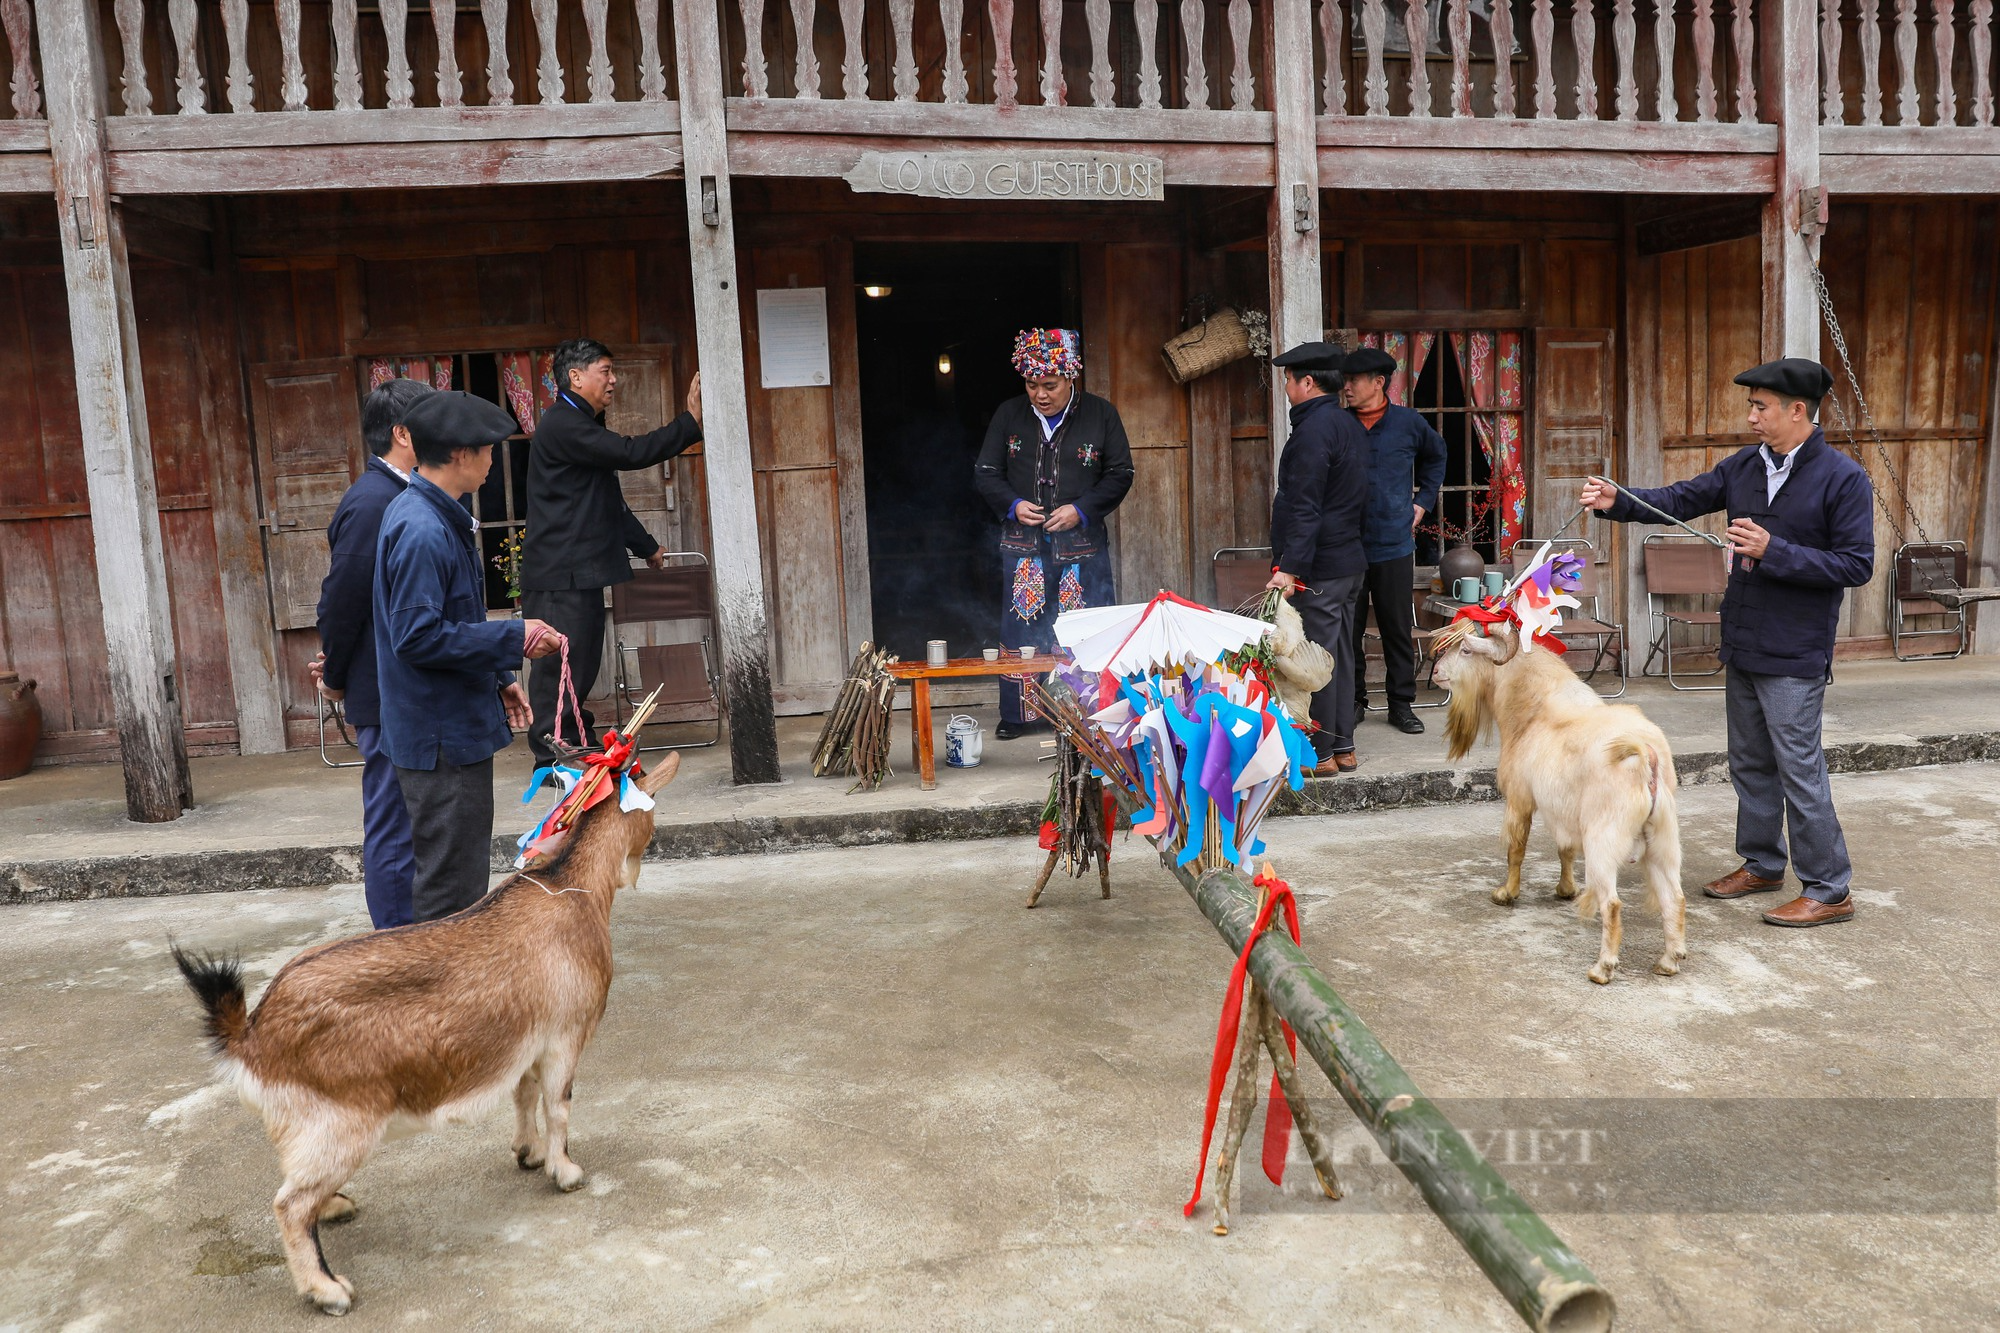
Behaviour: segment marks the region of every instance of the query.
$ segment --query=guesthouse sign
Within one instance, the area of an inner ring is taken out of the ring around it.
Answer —
[[[1116,152],[1053,153],[1045,154],[999,151],[947,152],[867,152],[845,178],[855,192],[899,194],[943,199],[1084,202],[1164,201],[1163,161],[1158,157]]]

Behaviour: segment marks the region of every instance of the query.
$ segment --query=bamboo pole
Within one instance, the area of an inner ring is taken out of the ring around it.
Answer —
[[[1266,931],[1250,953],[1249,972],[1354,1113],[1525,1322],[1539,1333],[1581,1333],[1612,1328],[1614,1299],[1582,1261],[1457,1130],[1283,931]],[[1231,868],[1214,869],[1198,877],[1163,854],[1164,862],[1234,954],[1249,944],[1256,911],[1253,889]],[[1062,708],[1051,716],[1078,716],[1073,693],[1053,679],[1044,688]],[[1138,807],[1131,789],[1119,783],[1113,793],[1128,812]]]

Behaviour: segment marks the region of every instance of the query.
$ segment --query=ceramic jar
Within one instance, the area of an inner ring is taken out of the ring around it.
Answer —
[[[0,671],[0,780],[16,777],[29,771],[43,728],[34,680],[22,678],[13,671]]]

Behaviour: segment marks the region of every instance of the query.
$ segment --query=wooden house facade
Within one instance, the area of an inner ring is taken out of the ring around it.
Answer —
[[[1746,441],[1736,371],[1782,353],[1842,363],[1822,314],[1817,265],[1880,442],[1861,429],[1861,455],[1883,492],[1882,567],[1901,530],[1969,543],[1977,582],[2000,582],[1994,355],[2000,176],[1990,0],[1179,0],[431,0],[0,0],[0,400],[13,437],[0,456],[0,661],[41,682],[45,762],[123,756],[134,817],[169,818],[182,807],[188,751],[265,752],[315,743],[312,613],[330,509],[359,463],[358,400],[384,374],[414,374],[510,405],[523,427],[478,503],[492,542],[515,531],[545,352],[579,333],[614,346],[623,381],[613,421],[635,431],[664,421],[700,368],[708,436],[700,451],[626,482],[631,506],[668,547],[713,557],[733,760],[740,781],[777,777],[772,714],[824,708],[859,640],[940,626],[976,640],[1000,596],[965,498],[980,416],[1006,387],[1004,333],[1025,322],[1081,327],[1088,387],[1118,404],[1135,448],[1137,483],[1113,526],[1120,592],[1213,594],[1212,553],[1263,542],[1283,400],[1254,361],[1175,384],[1160,345],[1211,309],[1263,310],[1280,345],[1344,329],[1405,359],[1400,394],[1441,423],[1455,450],[1446,517],[1488,548],[1562,524],[1585,471],[1650,485],[1692,474]],[[766,299],[778,292],[824,292],[825,382],[787,381]],[[1843,653],[1885,653],[1890,599],[1883,576],[1848,599]],[[1630,538],[1597,524],[1616,615],[1638,624],[1644,583]]]

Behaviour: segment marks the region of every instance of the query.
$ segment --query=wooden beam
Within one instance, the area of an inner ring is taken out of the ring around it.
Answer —
[[[1270,290],[1270,336],[1274,352],[1321,338],[1325,329],[1322,303],[1320,165],[1315,143],[1316,84],[1313,66],[1312,15],[1309,0],[1273,0],[1271,15],[1273,36],[1268,55],[1275,120],[1275,180],[1268,207],[1266,250]],[[1270,441],[1274,470],[1289,433],[1289,409],[1283,374],[1271,374]]]
[[[1103,150],[1104,143],[1085,140],[995,140],[963,137],[941,138],[913,135],[871,137],[775,132],[731,136],[731,164],[740,175],[787,177],[843,177],[853,170],[865,151],[942,153],[1007,149],[1042,155],[1067,151],[1086,152]],[[1152,155],[1162,159],[1166,185],[1235,186],[1269,186],[1273,179],[1273,151],[1269,143],[1179,143],[1149,140],[1120,142],[1119,151]]]
[[[842,578],[847,657],[857,652],[861,643],[873,639],[872,598],[855,304],[852,242],[844,237],[824,241],[829,326],[837,488],[841,535]]]
[[[53,190],[52,158],[47,152],[5,151],[0,153],[0,194],[28,194],[47,195]]]
[[[1761,352],[1765,360],[1786,356],[1820,359],[1820,318],[1813,272],[1818,250],[1817,233],[1804,235],[1805,212],[1821,185],[1819,149],[1820,96],[1818,51],[1819,33],[1816,6],[1799,0],[1765,7],[1766,45],[1779,80],[1774,100],[1780,134],[1774,189],[1763,210]]]
[[[102,132],[105,86],[97,8],[87,0],[37,0],[49,125],[96,569],[106,637],[107,664],[122,752],[128,816],[138,822],[173,820],[194,803],[176,681],[176,660],[129,272],[121,209],[109,199]]]
[[[1993,321],[1992,336],[1983,350],[1989,389],[1986,422],[1986,435],[1976,529],[1970,553],[1972,581],[1975,585],[1992,586],[2000,582],[2000,321]],[[2000,608],[1988,603],[1983,609],[1973,610],[1973,652],[1987,654],[2000,652]]]
[[[772,133],[892,138],[1039,141],[1107,146],[1140,142],[1242,144],[1273,143],[1274,121],[1272,112],[1114,109],[1052,106],[997,106],[896,102],[731,98],[727,105],[727,124],[732,136]]]
[[[390,110],[268,112],[244,115],[112,117],[105,129],[106,145],[115,153],[133,151],[422,143],[655,136],[679,133],[679,108],[674,102],[492,107],[430,107]]]
[[[676,136],[652,135],[577,139],[483,140],[446,145],[426,144],[307,145],[129,151],[110,153],[109,174],[113,190],[126,194],[253,193],[342,189],[398,189],[493,185],[582,183],[674,178],[680,174],[681,156]]]
[[[1642,154],[1769,155],[1778,152],[1778,130],[1772,125],[1665,123],[1568,120],[1322,116],[1316,123],[1316,142],[1323,147],[1360,147],[1513,151],[1610,152]]]
[[[1415,152],[1401,149],[1321,146],[1318,153],[1322,180],[1354,182],[1372,190],[1494,190],[1498,191],[1684,194],[1734,193],[1769,194],[1775,186],[1775,157],[1767,154],[1633,153],[1549,150],[1443,149]],[[1455,126],[1464,121],[1442,121]]]
[[[730,155],[724,117],[722,45],[716,0],[672,0],[686,163],[686,200],[698,363],[703,374],[704,456],[733,781],[739,784],[780,782],[771,682],[769,637],[757,521],[742,338],[741,311],[730,189]]]
[[[1918,154],[1835,154],[1824,151],[1820,159],[1822,180],[1829,192],[1837,197],[1859,195],[2000,195],[2000,156],[1985,154],[1954,157]],[[1986,134],[2000,138],[2000,130],[1985,130]]]

